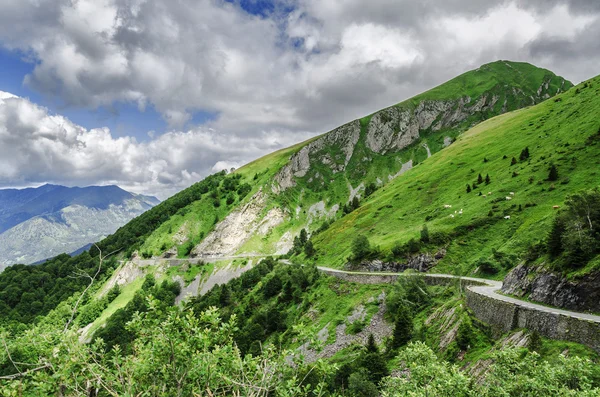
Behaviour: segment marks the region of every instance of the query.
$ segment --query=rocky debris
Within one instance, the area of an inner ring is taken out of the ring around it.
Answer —
[[[230,213],[227,217],[217,224],[214,230],[196,247],[192,251],[192,256],[227,256],[232,255],[256,232],[265,235],[274,227],[284,221],[286,215],[283,210],[277,207],[270,209],[264,216],[262,215],[266,209],[267,199],[267,195],[261,189],[250,199],[248,203]]]
[[[522,330],[520,330],[515,333],[508,336],[500,340],[497,344],[498,349],[502,349],[514,347],[522,348],[527,346],[529,342],[529,334],[527,334]]]
[[[307,344],[302,345],[299,350],[304,356],[307,363],[313,362],[320,358],[327,358],[331,357],[341,350],[355,343],[365,345],[370,334],[372,333],[377,344],[382,343],[385,338],[391,336],[393,332],[393,326],[384,320],[384,315],[386,311],[386,306],[384,302],[385,294],[382,293],[378,312],[374,314],[369,323],[362,331],[355,335],[346,334],[347,323],[343,323],[337,326],[335,330],[335,342],[327,345],[319,352],[315,351]]]
[[[443,142],[443,146],[444,148],[450,146],[452,144],[453,140],[451,137],[445,136]]]
[[[423,273],[434,267],[446,254],[446,249],[442,249],[434,254],[428,253],[420,254],[408,257],[405,262],[386,262],[376,259],[377,260],[364,261],[357,264],[349,264],[346,266],[349,270],[375,272],[402,272],[408,269],[413,269]]]
[[[388,180],[390,181],[403,174],[409,170],[412,169],[413,165],[413,160],[409,160],[409,161],[401,165],[403,166],[401,168],[396,174],[392,175],[388,175]]]
[[[442,322],[439,326],[440,339],[439,346],[440,351],[444,351],[456,338],[461,321],[456,313],[456,307],[446,308],[442,307],[437,310],[428,317],[425,322],[426,327],[432,326],[434,322]]]
[[[354,151],[355,146],[360,136],[360,122],[356,120],[335,129],[305,146],[299,151],[291,156],[289,163],[280,170],[274,178],[273,191],[276,193],[296,185],[294,177],[304,177],[310,168],[311,158],[326,147],[335,146],[339,147],[342,157],[331,158],[330,154],[326,153],[315,160],[329,166],[334,173],[344,171]]]
[[[122,286],[129,284],[138,278],[143,276],[144,272],[140,266],[133,261],[128,261],[123,264],[118,268],[115,271],[111,277],[104,286],[98,296],[102,297],[111,289],[116,285]]]
[[[360,191],[365,189],[365,187],[364,183],[358,184],[360,185],[355,188],[353,188],[348,182],[348,188],[350,193],[349,196],[348,202],[350,202],[356,197],[360,198]]]
[[[172,237],[172,241],[177,244],[180,245],[188,241],[189,240],[188,233],[188,222],[186,221]]]
[[[578,280],[570,281],[560,275],[537,267],[521,264],[512,270],[506,277],[503,283],[502,292],[511,295],[522,297],[528,295],[531,300],[552,306],[577,311],[583,311],[600,312],[600,272],[593,273]]]
[[[248,270],[252,268],[251,262],[245,266],[241,267],[234,268],[231,264],[223,268],[217,269],[205,280],[199,283],[195,295],[204,295],[216,285],[221,285],[225,284],[231,280],[235,279]]]
[[[366,317],[367,313],[365,309],[364,305],[360,305],[356,307],[351,315],[347,317],[346,321],[348,324],[352,324],[357,321],[363,321]]]
[[[339,209],[339,204],[335,204],[329,211],[326,209],[326,205],[324,201],[320,201],[309,207],[308,212],[308,218],[307,223],[310,225],[315,219],[324,218],[322,217],[330,218],[334,217]]]
[[[293,239],[292,235],[290,231],[287,231],[276,244],[276,255],[283,255],[290,251],[292,249],[293,245]]]

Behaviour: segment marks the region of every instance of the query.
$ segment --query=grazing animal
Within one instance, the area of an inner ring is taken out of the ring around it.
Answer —
[[[454,214],[450,214],[450,217],[453,218],[454,218]]]
[[[445,203],[444,208],[450,208],[453,206],[446,204]]]
[[[504,219],[510,219],[511,218],[510,215],[506,215],[508,216],[504,216]]]
[[[492,194],[491,190],[489,193],[488,191],[488,195],[491,195]]]
[[[506,200],[510,200],[513,198],[509,196],[508,197],[507,195]]]
[[[560,208],[560,206],[559,205],[555,205],[554,204],[553,209],[555,209],[555,210]]]
[[[514,196],[515,193],[514,192],[510,192],[510,195],[513,196]]]
[[[488,196],[486,195],[482,195],[483,198],[486,198]]]

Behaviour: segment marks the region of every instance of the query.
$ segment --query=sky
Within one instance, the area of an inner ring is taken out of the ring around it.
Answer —
[[[289,146],[422,92],[462,73],[499,59],[529,62],[548,69],[576,83],[600,74],[600,0],[427,0],[44,0],[0,0],[0,188],[34,186],[49,183],[77,186],[115,184],[134,192],[155,195],[163,199],[216,171],[239,166],[279,148]]]

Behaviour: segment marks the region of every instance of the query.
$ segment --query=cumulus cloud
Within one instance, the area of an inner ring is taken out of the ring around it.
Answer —
[[[136,192],[157,194],[163,198],[201,179],[208,171],[213,172],[237,167],[246,161],[261,154],[292,143],[286,135],[273,133],[266,137],[259,136],[251,138],[221,134],[207,128],[169,132],[149,142],[141,143],[130,137],[113,137],[108,129],[103,128],[88,130],[59,115],[50,114],[47,109],[32,103],[28,100],[0,91],[0,186],[16,186],[52,182],[70,185],[115,184]]]
[[[168,122],[170,132],[149,131],[150,142],[140,143],[129,137],[116,138],[106,129],[86,129],[19,98],[5,99],[2,106],[2,151],[0,183],[23,183],[50,180],[77,183],[112,181],[137,189],[175,190],[215,170],[241,164],[266,152],[330,129],[352,119],[400,101],[484,63],[500,59],[527,61],[548,68],[576,82],[597,74],[600,3],[595,0],[439,0],[424,2],[407,0],[313,0],[276,0],[272,12],[265,16],[250,15],[238,3],[219,0],[24,0],[0,2],[0,43],[6,48],[22,50],[36,64],[23,83],[66,106],[93,109],[121,102],[136,104],[141,112],[150,104]],[[181,131],[183,125],[191,121],[195,110],[218,115],[199,128]]]

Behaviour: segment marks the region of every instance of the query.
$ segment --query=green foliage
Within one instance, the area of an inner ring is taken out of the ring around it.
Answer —
[[[396,349],[401,347],[407,344],[411,340],[413,333],[413,321],[412,316],[409,309],[404,307],[398,310],[394,324],[394,327],[392,343],[392,348]]]
[[[367,237],[363,235],[357,235],[354,239],[352,243],[352,254],[351,261],[357,262],[368,258],[372,253],[371,245]]]
[[[573,268],[584,266],[592,257],[600,252],[600,233],[598,229],[600,224],[600,189],[596,189],[582,191],[571,195],[565,200],[565,208],[558,213],[553,221],[547,241],[547,251],[553,259],[562,254],[557,263],[561,266]]]
[[[38,317],[46,314],[60,303],[77,292],[82,291],[89,283],[89,278],[78,276],[84,273],[92,275],[96,272],[99,263],[97,259],[91,257],[87,251],[73,258],[64,254],[36,266],[16,265],[7,268],[0,275],[0,325],[4,325],[20,323],[30,323]],[[99,275],[98,282],[105,280],[116,266],[115,258],[105,261]]]
[[[549,170],[548,179],[550,181],[557,181],[559,177],[558,170],[559,169],[555,166],[557,165],[552,164]]]
[[[420,241],[424,243],[429,243],[430,239],[429,232],[427,225],[423,225],[423,228],[421,229],[420,236]]]

